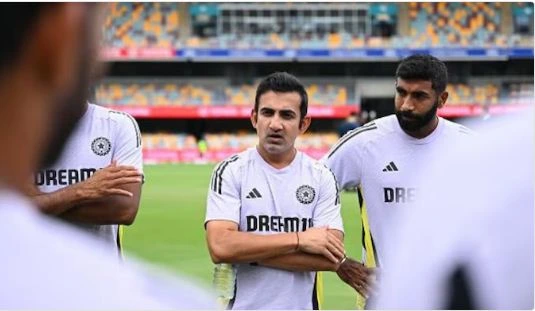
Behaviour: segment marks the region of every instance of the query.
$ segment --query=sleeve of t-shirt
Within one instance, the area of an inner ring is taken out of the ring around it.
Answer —
[[[205,226],[208,221],[215,220],[223,220],[232,221],[239,224],[240,220],[240,210],[241,206],[240,193],[240,185],[236,167],[238,158],[235,156],[223,161],[217,165],[213,171],[208,192],[206,210]]]
[[[340,188],[343,189],[353,188],[359,185],[361,181],[361,166],[362,168],[361,152],[362,148],[359,148],[356,141],[357,137],[350,138],[347,134],[339,140],[321,160],[334,174]]]
[[[121,118],[119,118],[115,144],[116,144],[115,152],[112,160],[116,160],[118,165],[128,165],[136,167],[141,172],[143,172],[142,143],[141,135],[136,120],[128,114],[121,113]]]
[[[314,212],[313,221],[314,227],[318,227],[327,226],[331,229],[336,229],[344,232],[341,214],[341,205],[338,187],[336,180],[332,172],[325,167],[322,171],[319,193],[318,202]]]

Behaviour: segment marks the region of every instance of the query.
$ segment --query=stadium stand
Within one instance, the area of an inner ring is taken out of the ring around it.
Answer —
[[[144,149],[169,149],[173,150],[196,149],[197,147],[197,143],[195,138],[193,135],[181,134],[160,133],[156,134],[146,134],[142,135]]]
[[[105,20],[104,33],[104,41],[106,45],[113,47],[175,47],[179,46],[179,24],[178,3],[113,3],[110,7],[110,13]]]
[[[502,12],[504,3],[494,2],[409,2],[408,7],[409,34],[403,34],[393,31],[375,33],[367,26],[357,19],[354,26],[347,27],[346,20],[321,27],[313,22],[319,18],[300,18],[300,27],[294,27],[294,24],[285,25],[286,29],[278,29],[272,21],[258,16],[258,23],[246,32],[242,29],[245,18],[235,21],[237,30],[225,31],[226,26],[213,26],[212,36],[192,34],[181,38],[179,28],[179,7],[177,3],[114,3],[106,20],[104,31],[104,42],[106,46],[131,48],[135,47],[198,48],[223,48],[246,49],[262,48],[271,49],[300,48],[327,48],[332,49],[374,47],[412,48],[431,47],[494,47],[533,46],[533,28],[524,22],[526,18],[520,13],[527,8],[532,10],[527,3],[511,3],[514,22],[514,33],[504,33]],[[374,9],[370,9],[355,13],[361,15],[370,13]],[[216,15],[220,20],[226,17]],[[340,20],[333,16],[332,21]]]
[[[164,162],[196,162],[200,157],[197,142],[194,136],[182,133],[173,134],[167,133],[146,133],[142,135],[143,139],[143,148],[148,160],[157,159],[159,163]],[[219,161],[234,153],[239,152],[256,145],[258,139],[256,135],[248,132],[243,131],[239,133],[209,133],[205,134],[207,149],[209,160]],[[331,147],[336,143],[338,136],[333,132],[328,133],[307,133],[297,139],[296,146],[299,150],[304,151],[308,154],[317,158],[321,157]],[[187,154],[187,158],[183,155]]]
[[[501,3],[457,3],[453,2],[449,3],[442,2],[436,3],[421,3],[411,2],[409,5],[409,15],[411,19],[411,40],[415,41],[417,46],[463,47],[472,46],[505,46],[510,43],[505,35],[500,34],[501,20],[501,12],[500,14]]]
[[[177,81],[169,82],[157,82],[139,81],[137,82],[117,82],[103,83],[96,88],[96,101],[104,105],[112,106],[209,106],[232,105],[243,106],[252,105],[255,95],[256,85],[226,86],[220,83],[213,84],[201,83],[189,83]],[[349,101],[347,86],[328,83],[324,84],[312,83],[306,86],[309,97],[309,104],[314,105],[337,106],[346,105]]]
[[[96,88],[96,101],[101,104],[111,106],[215,106],[230,105],[245,106],[252,105],[255,94],[255,85],[226,86],[219,83],[211,84],[201,82],[189,83],[178,81],[171,82],[167,81],[145,82],[141,80],[136,82],[105,82]],[[528,83],[504,81],[502,82],[491,82],[480,84],[449,84],[447,88],[450,94],[448,105],[462,105],[471,104],[490,105],[514,103],[528,99],[533,98],[533,85]],[[356,93],[345,86],[328,83],[324,84],[310,83],[307,87],[310,105],[327,106],[341,106],[356,102],[356,97],[348,95]]]
[[[326,49],[336,50],[369,48],[442,48],[449,49],[475,47],[486,51],[497,48],[526,47],[533,48],[533,3],[450,2],[416,3],[236,3],[229,2],[212,3],[115,3],[111,4],[104,28],[104,46],[121,50],[168,49],[173,56],[175,51],[189,48],[228,49]],[[183,110],[199,110],[216,111],[205,107],[234,106],[229,111],[237,111],[252,106],[256,89],[255,78],[236,81],[225,76],[207,77],[197,75],[192,79],[159,77],[149,73],[150,78],[131,73],[131,78],[117,77],[106,80],[95,88],[95,103],[120,109],[143,107],[139,111],[171,111],[164,109],[149,109],[153,107],[189,107]],[[447,86],[450,95],[447,106],[463,111],[468,106],[478,108],[502,105],[533,104],[533,82],[523,74],[502,78],[498,73],[482,74],[483,79],[457,73],[453,83]],[[390,97],[391,93],[368,89],[370,84],[360,84],[363,78],[349,74],[334,78],[307,74],[306,84],[310,105],[326,107],[363,105],[367,98]],[[255,144],[257,139],[250,131],[229,129],[229,133],[204,133],[209,152],[218,152],[222,157],[228,150],[242,150]],[[166,150],[185,151],[198,150],[198,141],[192,135],[172,133],[144,134],[144,150]],[[297,146],[301,149],[328,149],[336,140],[334,133],[309,133],[298,139]],[[321,124],[321,131],[329,131],[334,119]],[[139,116],[149,118],[153,117],[151,113]],[[130,60],[119,55],[118,60]],[[387,83],[371,87],[380,88]]]

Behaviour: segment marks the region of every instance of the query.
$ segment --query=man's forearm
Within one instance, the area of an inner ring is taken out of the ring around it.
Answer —
[[[301,252],[296,252],[296,253],[281,255],[263,260],[258,263],[264,266],[292,271],[335,271],[339,266],[323,256],[319,255],[309,254]]]
[[[77,190],[76,185],[71,185],[53,192],[49,193],[45,193],[41,192],[37,193],[31,195],[32,200],[34,201],[41,211],[47,214],[55,215],[59,215],[80,204],[84,202],[84,198]]]
[[[60,218],[77,222],[101,225],[112,224],[119,224],[130,225],[134,220],[137,213],[137,207],[131,206],[133,202],[127,202],[126,199],[109,197],[103,200],[87,203],[83,203],[72,208],[59,215]]]
[[[296,233],[284,233],[269,235],[261,235],[250,233],[229,230],[217,236],[212,244],[211,251],[212,260],[217,263],[222,262],[229,263],[252,262],[260,261],[272,257],[290,253],[296,250],[298,242]]]

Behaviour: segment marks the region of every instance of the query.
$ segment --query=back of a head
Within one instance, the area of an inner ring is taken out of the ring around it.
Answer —
[[[59,157],[68,138],[85,110],[88,87],[95,72],[99,68],[96,64],[100,15],[103,11],[99,5],[87,3],[13,3],[0,5],[0,35],[3,41],[0,50],[0,78],[2,82],[1,95],[4,100],[0,108],[4,117],[1,122],[12,131],[12,135],[18,135],[20,140],[25,141],[25,146],[18,151],[20,155],[16,162],[10,163],[3,161],[5,165],[15,166],[17,172],[5,179],[13,180],[15,185],[21,180],[15,174],[28,174],[28,171],[50,166]],[[7,137],[0,137],[0,143],[6,143]],[[9,115],[18,115],[22,117],[13,120]],[[3,157],[7,159],[12,155],[7,154]]]
[[[396,78],[400,78],[404,80],[424,80],[432,82],[432,86],[436,93],[439,94],[445,91],[448,80],[448,74],[446,65],[436,57],[429,55],[422,55],[416,54],[403,59],[398,66],[396,72]]]
[[[0,48],[0,76],[4,76],[13,64],[14,66],[23,50],[24,41],[28,40],[28,34],[35,23],[40,13],[47,4],[41,3],[5,3],[0,5],[0,38],[2,38],[2,44]]]
[[[308,109],[308,95],[304,86],[296,77],[286,72],[275,72],[266,77],[262,80],[258,86],[256,91],[254,111],[258,112],[259,103],[261,96],[266,93],[270,91],[281,93],[285,93],[296,92],[300,95],[301,100],[300,107],[300,118],[302,119],[306,116]]]

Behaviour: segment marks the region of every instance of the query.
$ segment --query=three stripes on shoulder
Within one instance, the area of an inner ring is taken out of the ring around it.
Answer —
[[[376,126],[375,122],[370,122],[370,123],[350,131],[340,139],[338,143],[334,146],[331,152],[329,153],[328,158],[332,156],[340,147],[352,138],[361,133],[371,130],[377,129],[377,124]]]

